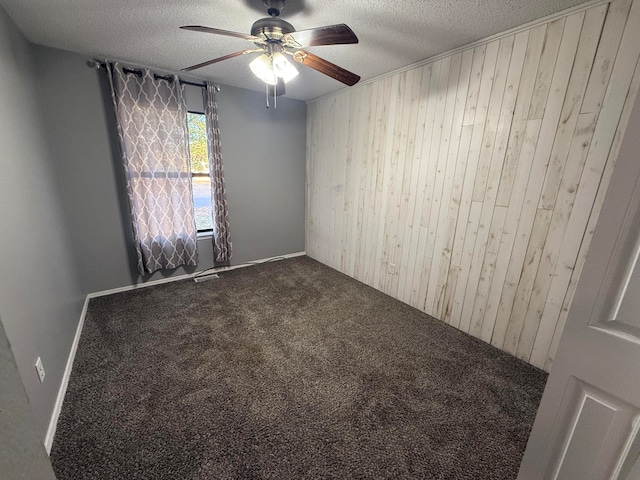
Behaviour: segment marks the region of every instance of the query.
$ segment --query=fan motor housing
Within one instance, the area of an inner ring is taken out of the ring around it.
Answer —
[[[251,28],[251,35],[256,36],[263,37],[267,40],[280,40],[285,35],[289,33],[295,32],[295,28],[289,23],[277,17],[268,17],[266,18],[261,18],[254,23]]]

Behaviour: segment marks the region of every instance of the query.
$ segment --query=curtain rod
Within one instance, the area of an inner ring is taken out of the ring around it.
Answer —
[[[87,61],[87,66],[97,70],[101,68],[106,68],[105,62],[99,61],[94,59]],[[203,88],[206,87],[206,84],[193,82],[181,79],[179,79],[180,84],[187,85],[195,86]],[[220,86],[216,84],[213,86],[218,93],[220,90]],[[135,70],[126,68],[131,72],[135,72]]]

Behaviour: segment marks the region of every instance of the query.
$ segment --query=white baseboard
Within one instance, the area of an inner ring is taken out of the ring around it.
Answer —
[[[196,272],[192,274],[187,274],[150,281],[144,283],[132,285],[96,292],[90,293],[86,296],[76,331],[63,376],[61,385],[56,400],[44,442],[47,453],[50,454],[51,449],[59,417],[71,374],[73,363],[81,335],[88,306],[89,300],[93,298],[147,287],[191,278],[203,272]],[[212,273],[217,273],[232,270],[270,261],[283,258],[291,258],[306,255],[305,251],[261,259],[237,265],[206,270],[205,271]]]
[[[95,292],[89,293],[88,296],[90,298],[94,298],[138,289],[182,280],[192,278],[194,274],[183,274],[181,275],[173,276],[160,279],[156,280],[152,280],[142,283],[136,284]]]
[[[217,273],[228,271],[251,266],[262,263],[273,261],[279,259],[284,259],[297,257],[306,255],[305,251],[299,252],[290,254],[286,254],[257,260],[237,265],[219,267],[206,270],[205,271],[212,274]],[[199,272],[192,275],[193,276],[197,276],[198,274],[204,272]]]
[[[214,268],[192,273],[169,277],[137,284],[95,292],[88,294],[89,298],[93,298],[147,287],[192,278],[204,272],[213,273],[217,273],[232,270],[249,266],[256,264],[267,262],[282,258],[291,258],[306,255],[305,251],[275,256],[256,260],[242,264],[223,267]]]
[[[50,421],[44,441],[47,454],[50,454],[55,434],[60,413],[68,385],[75,356],[82,331],[90,297],[88,294],[85,299],[83,307],[78,324],[71,348],[62,378],[62,382],[60,387],[58,393]]]

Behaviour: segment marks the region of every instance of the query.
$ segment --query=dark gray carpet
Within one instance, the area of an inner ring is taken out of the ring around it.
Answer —
[[[305,256],[227,272],[208,282],[181,281],[91,300],[50,458],[59,479],[359,479],[392,478],[505,480],[515,478],[546,379],[547,374]]]

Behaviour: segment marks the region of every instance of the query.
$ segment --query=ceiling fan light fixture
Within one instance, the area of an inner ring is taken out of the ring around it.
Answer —
[[[257,19],[252,25],[250,34],[242,33],[197,25],[180,26],[181,29],[243,39],[253,43],[256,48],[242,50],[182,69],[182,71],[191,71],[245,54],[261,52],[259,57],[250,62],[250,70],[267,85],[266,92],[273,91],[275,96],[286,94],[284,84],[290,81],[300,73],[284,55],[293,56],[294,61],[351,87],[361,80],[359,76],[318,56],[300,49],[314,46],[357,44],[358,39],[354,32],[345,24],[338,24],[298,31],[289,23],[279,17],[286,0],[262,0],[270,17]]]
[[[276,52],[273,56],[273,69],[277,77],[281,77],[284,81],[286,83],[296,77],[299,73],[293,64],[280,52]]]
[[[249,66],[252,72],[260,79],[264,82],[270,85],[276,85],[279,77],[283,79],[285,83],[289,81],[299,74],[297,70],[289,60],[281,52],[276,52],[271,57],[267,54],[262,54],[251,62]]]
[[[270,57],[266,54],[262,54],[251,62],[249,66],[252,72],[260,79],[264,82],[270,85],[275,85],[277,82],[277,78],[272,67]]]

